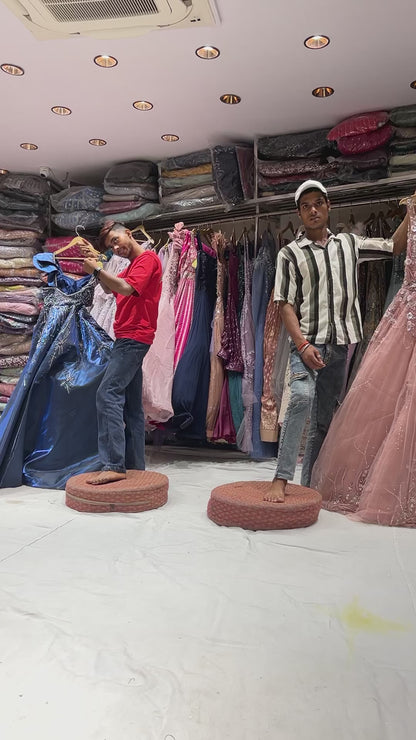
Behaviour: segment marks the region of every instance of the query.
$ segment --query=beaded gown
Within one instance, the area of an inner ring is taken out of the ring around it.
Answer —
[[[352,386],[334,419],[313,470],[311,486],[322,492],[324,509],[351,514],[351,518],[359,521],[393,526],[416,527],[416,220],[415,203],[408,201],[409,222],[408,243],[403,284],[385,313],[373,336]]]
[[[60,275],[59,288],[53,285],[43,288],[43,307],[33,333],[31,348],[27,363],[0,419],[0,488],[24,485],[45,488],[64,489],[67,479],[74,475],[99,469],[96,411],[96,392],[106,368],[113,343],[111,339],[91,316],[88,309],[92,302],[96,280],[89,276],[77,281]]]

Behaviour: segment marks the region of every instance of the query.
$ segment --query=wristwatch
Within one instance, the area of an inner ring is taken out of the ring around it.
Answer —
[[[100,267],[95,269],[94,268],[93,274],[98,280],[99,278],[99,273],[101,272],[102,268]]]

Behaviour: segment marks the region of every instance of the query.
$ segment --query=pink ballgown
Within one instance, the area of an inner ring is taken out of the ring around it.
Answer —
[[[349,392],[334,418],[325,441],[313,470],[311,486],[322,492],[324,509],[351,514],[351,518],[363,522],[394,526],[416,527],[416,218],[414,202],[408,201],[409,223],[408,244],[403,285],[388,308],[374,334]]]

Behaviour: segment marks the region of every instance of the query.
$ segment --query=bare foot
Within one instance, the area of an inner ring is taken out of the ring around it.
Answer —
[[[288,481],[281,479],[274,479],[269,490],[265,493],[264,497],[264,501],[280,503],[284,502],[285,498],[285,489]]]
[[[109,471],[103,471],[96,473],[90,478],[85,481],[89,484],[96,485],[100,485],[109,483],[114,482],[120,480],[126,479],[126,473],[122,473],[115,471],[107,470]]]

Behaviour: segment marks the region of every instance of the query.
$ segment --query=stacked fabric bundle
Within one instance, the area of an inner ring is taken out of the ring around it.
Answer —
[[[107,171],[104,180],[104,193],[99,208],[103,220],[115,220],[121,223],[134,223],[161,213],[159,202],[157,182],[157,166],[152,162],[139,160],[115,165]]]
[[[86,229],[93,230],[98,229],[103,221],[103,217],[98,208],[102,200],[104,192],[102,188],[90,186],[72,186],[57,193],[50,196],[51,207],[55,211],[51,216],[51,220],[61,231],[74,232],[77,226],[82,226]]]
[[[391,176],[399,175],[405,173],[414,174],[416,171],[416,105],[397,107],[390,112],[390,121],[394,127],[394,136],[390,144],[390,149],[389,172]]]
[[[386,111],[376,111],[353,116],[341,122],[331,129],[327,136],[329,142],[336,142],[341,157],[336,160],[339,181],[343,183],[377,180],[387,177],[387,145],[393,134],[393,127],[388,123],[389,115]]]
[[[320,180],[327,185],[338,184],[337,172],[338,168],[337,163],[329,160],[336,152],[336,147],[327,140],[328,129],[324,129],[299,133],[260,137],[257,142],[258,160],[258,192],[261,197],[294,191],[300,183],[309,178]]]
[[[233,205],[253,196],[253,147],[227,145],[219,146],[164,160],[159,165],[159,189],[161,201],[164,209],[169,211],[195,207],[201,208],[222,203]]]
[[[185,155],[173,157],[163,161],[159,164],[159,186],[160,198],[163,209],[171,211],[186,208],[211,206],[220,202],[215,188],[210,149],[206,149]]]
[[[13,289],[0,290],[0,410],[3,410],[13,391],[27,360],[31,345],[31,337],[40,309],[40,290],[35,287],[17,286]],[[0,246],[0,253],[4,250]]]
[[[46,221],[46,212],[48,197],[48,184],[43,178],[29,175],[11,174],[1,178],[0,183],[0,292],[0,411],[4,410],[6,404],[11,395],[28,358],[31,342],[31,336],[39,313],[41,276],[33,266],[32,256],[41,249],[41,240]]]
[[[1,177],[0,182],[0,228],[11,229],[25,229],[35,232],[42,233],[46,226],[47,210],[49,194],[49,186],[47,181],[39,176],[16,173],[12,173]]]

